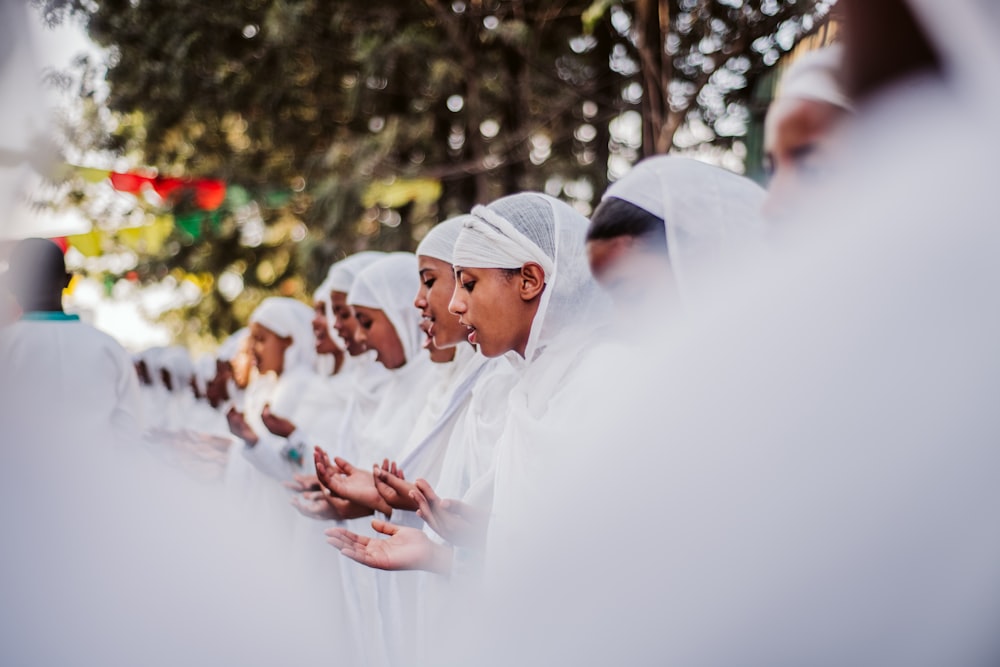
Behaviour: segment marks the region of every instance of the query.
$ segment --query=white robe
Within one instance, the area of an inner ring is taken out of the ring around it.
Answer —
[[[69,442],[138,445],[142,419],[138,381],[131,358],[112,337],[78,320],[61,319],[33,320],[23,319],[0,331],[0,409],[5,432],[48,446]],[[57,443],[54,438],[67,438],[63,443]]]

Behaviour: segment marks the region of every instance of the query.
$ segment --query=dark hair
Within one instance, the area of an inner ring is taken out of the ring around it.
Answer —
[[[62,250],[52,241],[39,238],[29,238],[21,241],[12,249],[9,261],[8,279],[10,291],[23,309],[55,309],[60,302],[62,290],[68,285],[70,276],[66,271]]]
[[[665,224],[662,219],[631,203],[615,197],[608,197],[601,202],[593,213],[586,237],[586,241],[607,240],[623,236],[632,236],[640,239],[652,248],[662,248],[665,253],[667,245]]]

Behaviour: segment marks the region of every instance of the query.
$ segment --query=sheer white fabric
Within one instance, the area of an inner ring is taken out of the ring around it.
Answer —
[[[603,198],[614,197],[631,203],[665,221],[670,264],[682,299],[690,300],[692,291],[698,289],[705,274],[760,247],[767,237],[768,229],[760,213],[765,194],[761,187],[749,179],[720,168],[689,158],[674,156],[658,156],[641,161],[621,179],[609,187]]]
[[[849,111],[854,108],[848,96],[841,78],[843,54],[842,45],[832,45],[827,47],[803,54],[785,71],[779,83],[774,103],[786,100],[813,100],[827,103]]]
[[[358,274],[368,266],[374,262],[385,257],[386,253],[375,251],[363,251],[354,254],[336,263],[330,268],[325,282],[329,290],[345,293],[349,292]]]
[[[446,220],[433,227],[419,244],[416,251],[415,255],[430,257],[451,264],[453,259],[455,243],[465,223],[475,221],[472,215],[461,215]]]
[[[466,266],[480,268],[485,264],[498,264],[489,257],[476,261],[478,255],[487,253],[490,246],[499,248],[497,256],[503,256],[509,244],[487,243],[500,234],[521,248],[517,266],[544,256],[548,267],[541,302],[533,321],[524,359],[511,351],[505,356],[517,369],[517,383],[500,404],[482,406],[483,412],[475,417],[486,423],[504,422],[503,432],[497,443],[489,547],[504,543],[504,532],[513,529],[508,518],[524,485],[532,483],[532,472],[539,450],[552,444],[548,436],[561,425],[550,423],[549,408],[556,400],[569,400],[566,394],[590,388],[574,386],[573,372],[586,366],[586,358],[600,347],[598,332],[610,313],[610,303],[593,280],[585,254],[585,238],[588,220],[564,203],[542,194],[524,193],[503,198],[485,207],[477,207],[473,212],[477,222],[467,223],[456,244],[455,258],[467,258]],[[475,484],[467,491],[466,499],[477,504],[488,503],[489,485]]]

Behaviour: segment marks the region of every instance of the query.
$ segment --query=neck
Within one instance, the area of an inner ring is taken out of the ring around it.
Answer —
[[[334,360],[335,360],[333,372],[334,375],[338,374],[341,370],[343,366],[346,356],[343,350],[337,348],[333,353]]]

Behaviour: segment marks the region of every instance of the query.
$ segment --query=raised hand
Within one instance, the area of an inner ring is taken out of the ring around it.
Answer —
[[[257,435],[246,421],[244,415],[233,407],[226,414],[227,420],[231,433],[240,438],[249,446],[255,446],[259,439]]]
[[[381,496],[375,486],[373,475],[366,470],[356,468],[344,459],[335,456],[334,461],[339,473],[328,477],[331,490],[336,495],[391,516],[392,508]]]
[[[387,535],[388,539],[371,538],[359,535],[342,528],[332,528],[325,531],[329,543],[340,550],[342,554],[369,567],[386,570],[424,570],[447,575],[451,569],[451,549],[435,543],[422,531],[414,528],[402,527],[384,521],[374,520],[371,525],[377,532]]]
[[[272,434],[286,438],[294,431],[296,427],[291,421],[277,416],[272,413],[269,404],[265,404],[261,416],[263,422],[265,426]]]
[[[288,489],[297,493],[302,493],[308,491],[320,491],[322,488],[316,475],[307,475],[293,474],[293,481],[287,481],[283,482],[283,486]]]
[[[418,510],[418,503],[410,496],[410,492],[415,488],[413,484],[405,480],[402,469],[397,467],[395,462],[390,463],[386,458],[380,467],[376,464],[373,469],[373,478],[377,490],[387,504],[396,509],[414,511]]]
[[[365,516],[371,513],[369,509],[355,504],[350,501],[332,496],[326,492],[322,491],[308,491],[293,498],[291,503],[303,516],[318,520],[336,520],[340,521]]]
[[[488,512],[454,499],[442,499],[437,496],[430,485],[425,480],[419,479],[410,494],[412,499],[418,504],[417,514],[439,535],[453,545],[478,549],[485,546],[489,517]]]

